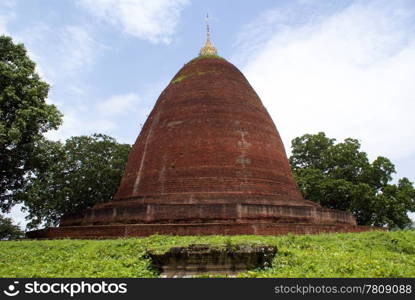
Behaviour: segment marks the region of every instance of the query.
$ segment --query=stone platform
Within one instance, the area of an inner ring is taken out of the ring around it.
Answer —
[[[163,224],[226,223],[301,223],[324,224],[343,224],[356,225],[356,221],[350,212],[324,208],[315,203],[311,204],[304,202],[290,204],[288,200],[286,205],[277,205],[266,203],[251,202],[239,203],[196,203],[192,204],[174,203],[140,203],[136,201],[121,201],[117,202],[110,202],[97,205],[93,208],[78,214],[65,215],[61,218],[60,227],[73,226],[103,225],[118,224]]]
[[[108,225],[78,226],[70,226],[50,228],[28,232],[26,234],[27,238],[43,238],[47,239],[64,238],[86,239],[103,238],[138,237],[143,237],[155,234],[172,235],[281,235],[289,233],[298,234],[313,234],[333,232],[359,232],[373,230],[382,230],[381,228],[366,226],[361,226],[345,224],[315,224],[299,223],[287,224],[253,223],[246,222],[230,224],[222,223],[204,223],[182,224],[130,224]]]
[[[214,246],[201,244],[197,244],[186,247],[174,247],[164,253],[157,253],[150,249],[147,253],[152,262],[152,266],[159,271],[162,278],[180,278],[209,273],[212,274],[219,274],[231,276],[235,276],[237,273],[253,269],[263,268],[272,266],[272,262],[277,252],[276,246],[258,245],[236,245]]]
[[[138,203],[134,201],[120,202],[116,205],[112,202],[100,204],[79,214],[66,215],[62,219],[59,227],[27,232],[26,237],[31,238],[106,238],[129,237],[144,237],[154,234],[177,235],[281,235],[289,233],[298,234],[314,234],[330,232],[357,232],[381,229],[368,226],[357,226],[354,218],[351,213],[322,207],[314,203],[303,202],[299,205],[273,205],[255,202],[235,203],[206,203],[186,204]]]

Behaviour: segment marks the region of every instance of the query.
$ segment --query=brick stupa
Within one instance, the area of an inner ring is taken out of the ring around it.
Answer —
[[[124,175],[117,193],[112,201],[96,205],[82,213],[63,216],[59,227],[30,232],[27,237],[42,238],[102,238],[144,236],[153,234],[196,235],[222,234],[227,235],[244,234],[272,235],[290,233],[306,233],[362,231],[370,228],[356,225],[354,217],[348,212],[324,208],[313,202],[304,200],[293,177],[281,138],[270,116],[256,93],[242,73],[233,65],[217,55],[208,35],[206,44],[202,49],[199,56],[185,65],[174,77],[158,99],[129,155]]]

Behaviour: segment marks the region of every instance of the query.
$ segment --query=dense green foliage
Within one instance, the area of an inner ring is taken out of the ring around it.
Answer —
[[[19,226],[13,224],[12,220],[9,218],[0,215],[0,240],[6,240],[24,237],[24,232],[20,230]]]
[[[39,162],[39,167],[34,171],[19,195],[19,199],[23,201],[28,212],[29,223],[27,228],[34,228],[43,223],[47,226],[58,224],[61,216],[66,213],[78,212],[97,203],[111,200],[115,193],[121,180],[129,151],[130,145],[117,143],[115,139],[105,135],[96,134],[91,136],[79,136],[70,138],[64,143],[43,140],[37,148],[36,154]]]
[[[0,163],[0,210],[7,211],[13,204],[13,195],[24,183],[25,175],[35,167],[37,162],[33,155],[37,142],[42,138],[42,134],[51,129],[55,129],[61,124],[61,115],[54,105],[50,105],[45,102],[48,95],[49,86],[39,76],[35,71],[35,64],[27,55],[26,50],[22,44],[14,44],[10,37],[0,36]]]
[[[335,139],[330,139],[322,132],[314,135],[308,134],[295,138],[292,142],[292,154],[289,160],[295,177],[304,197],[309,200],[315,201],[325,207],[351,211],[360,225],[369,225],[405,228],[412,222],[406,213],[415,211],[415,190],[412,183],[406,178],[400,178],[397,184],[391,184],[392,176],[395,171],[395,167],[389,159],[380,156],[370,163],[366,153],[360,150],[360,144],[357,140],[349,138],[340,143],[335,144]]]
[[[271,267],[263,270],[254,270],[239,274],[240,277],[415,277],[415,230],[390,232],[373,232],[338,234],[267,236],[165,236],[156,235],[146,238],[139,238],[108,240],[47,240],[41,241],[29,240],[0,242],[0,277],[157,277],[158,275],[151,267],[150,260],[145,256],[148,249],[161,253],[175,246],[187,246],[191,244],[208,244],[219,247],[237,244],[257,244],[274,245],[278,247],[278,252]]]

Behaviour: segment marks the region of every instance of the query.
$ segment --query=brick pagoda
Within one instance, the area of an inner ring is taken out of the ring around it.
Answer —
[[[303,198],[293,178],[282,141],[275,125],[260,99],[243,74],[233,65],[217,55],[208,35],[207,41],[199,56],[187,63],[174,77],[159,97],[129,155],[124,175],[117,193],[112,201],[96,205],[82,213],[63,216],[59,227],[29,232],[28,238],[101,238],[147,236],[152,234],[201,235],[219,234],[223,235],[245,234],[272,235],[289,233],[354,232],[366,230],[370,227],[357,226],[354,217],[348,212],[324,208]]]

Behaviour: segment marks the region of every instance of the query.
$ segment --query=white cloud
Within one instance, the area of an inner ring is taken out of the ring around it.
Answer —
[[[27,48],[31,59],[37,62],[38,71],[47,82],[52,84],[57,80],[62,79],[66,80],[70,77],[77,77],[80,72],[85,72],[89,67],[93,65],[97,58],[100,54],[100,50],[105,49],[105,47],[93,39],[92,35],[86,28],[79,26],[65,26],[58,28],[54,28],[47,24],[43,23],[38,23],[15,34],[19,42],[23,42]]]
[[[285,146],[289,149],[291,139],[302,134],[324,131],[331,137],[341,138],[352,137],[361,139],[363,147],[371,156],[383,155],[395,160],[415,153],[415,147],[413,114],[415,110],[415,37],[413,33],[415,26],[410,20],[415,16],[415,7],[405,6],[405,2],[394,3],[369,1],[364,4],[354,4],[335,13],[308,16],[306,21],[292,13],[288,16],[280,11],[271,11],[263,15],[255,22],[245,27],[238,40],[238,52],[233,59],[243,65],[243,71],[258,93],[275,122],[283,138]]]
[[[178,23],[179,18],[182,10],[189,2],[189,0],[98,0],[78,0],[78,4],[95,16],[105,21],[115,25],[120,25],[125,33],[156,43],[162,42],[169,43]]]
[[[87,126],[81,121],[75,122],[74,119],[82,117],[90,105],[89,87],[84,80],[85,76],[92,68],[101,55],[102,51],[106,47],[94,40],[91,32],[85,27],[69,25],[55,28],[45,23],[40,22],[15,33],[16,40],[24,43],[32,60],[36,61],[37,67],[37,71],[45,81],[52,85],[49,95],[53,100],[48,99],[48,102],[56,104],[60,110],[64,113],[66,122],[59,131],[51,133],[51,137],[62,137],[66,138],[79,133],[79,129],[89,128],[87,127],[77,127],[74,123],[81,124],[78,126]],[[76,131],[72,134],[67,131],[72,127]],[[109,127],[111,122],[105,122],[104,127]],[[85,120],[91,120],[87,116]]]
[[[140,99],[137,94],[131,93],[126,94],[116,95],[106,100],[98,105],[98,110],[102,113],[106,115],[115,115],[122,114],[137,108],[137,105]]]
[[[70,137],[81,135],[89,135],[95,133],[99,133],[112,134],[118,127],[119,120],[116,119],[120,115],[130,113],[134,111],[141,115],[141,109],[138,105],[140,99],[136,93],[128,93],[126,94],[114,95],[106,100],[95,105],[80,105],[70,108],[68,106],[64,113],[63,122],[62,126],[57,130],[49,132],[45,135],[49,138],[55,140],[65,140]]]
[[[63,118],[63,123],[61,127],[57,130],[50,131],[46,133],[46,137],[55,140],[59,140],[63,141],[73,136],[85,135],[89,135],[95,133],[108,133],[116,128],[116,123],[112,120],[107,119],[93,118],[88,119],[88,114],[81,116],[79,111],[66,111]]]
[[[60,51],[63,57],[62,67],[69,72],[76,72],[86,67],[91,65],[95,60],[95,58],[99,52],[98,50],[104,49],[104,46],[95,41],[89,32],[85,29],[81,27],[75,26],[67,26],[63,29],[62,38],[62,42]]]

